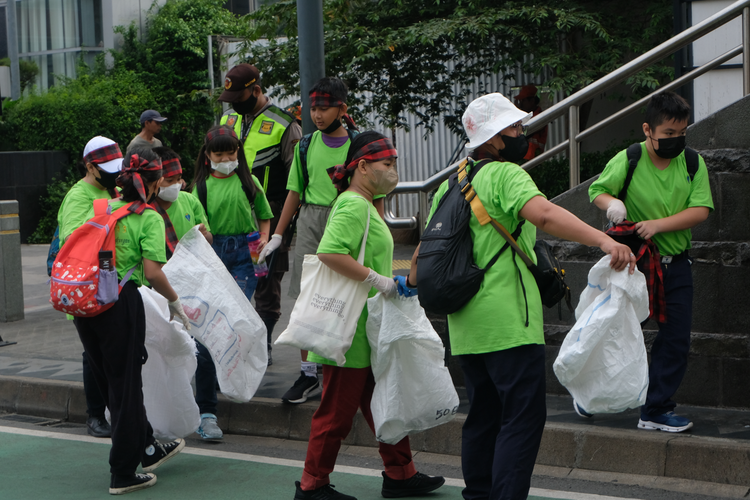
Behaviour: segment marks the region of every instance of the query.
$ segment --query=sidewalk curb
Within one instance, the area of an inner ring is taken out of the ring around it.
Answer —
[[[547,422],[536,464],[584,471],[617,473],[691,480],[750,487],[750,443],[736,440],[637,430],[626,430]],[[296,405],[283,404],[277,399],[257,398],[246,404],[235,404],[220,396],[218,413],[222,428],[229,433],[306,441],[309,435],[311,418],[318,405],[317,401]],[[82,383],[49,380],[15,376],[0,376],[0,412],[50,417],[83,424],[87,417]],[[460,455],[461,431],[465,416],[459,414],[453,421],[411,437],[411,448],[416,451],[449,455]],[[362,416],[359,412],[344,445],[376,447],[377,443]]]

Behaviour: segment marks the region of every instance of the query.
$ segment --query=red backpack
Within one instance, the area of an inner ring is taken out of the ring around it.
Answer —
[[[58,253],[52,268],[50,294],[50,301],[55,309],[79,317],[90,317],[95,316],[109,309],[118,299],[119,293],[136,268],[130,269],[119,283],[116,269],[115,236],[115,227],[118,221],[133,213],[128,210],[132,202],[112,213],[107,199],[98,199],[93,202],[95,216],[72,233]],[[99,251],[112,251],[110,270],[100,269]]]

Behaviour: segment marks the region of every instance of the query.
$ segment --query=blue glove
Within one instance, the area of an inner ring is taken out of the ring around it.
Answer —
[[[415,286],[414,288],[407,286],[407,276],[396,276],[392,279],[397,283],[397,288],[398,294],[402,296],[409,297],[415,296],[418,294],[418,290]]]

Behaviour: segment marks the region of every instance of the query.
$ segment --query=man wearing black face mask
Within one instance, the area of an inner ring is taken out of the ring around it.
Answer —
[[[641,155],[623,201],[619,199],[629,168],[627,151],[620,152],[609,162],[600,177],[589,188],[590,199],[599,208],[606,211],[608,219],[617,224],[626,220],[633,221],[638,235],[645,240],[651,239],[658,249],[661,260],[666,316],[658,319],[659,331],[652,347],[649,374],[649,385],[646,403],[642,408],[638,428],[674,432],[681,432],[692,427],[691,420],[674,414],[675,402],[670,400],[679,387],[686,370],[690,344],[693,286],[690,260],[688,251],[691,246],[691,228],[705,220],[713,209],[713,205],[707,170],[703,159],[699,157],[698,170],[692,175],[688,170],[685,155],[685,137],[691,108],[683,98],[671,92],[663,92],[653,97],[648,104],[643,130],[647,140],[641,144]]]
[[[255,66],[244,63],[231,68],[225,77],[224,90],[218,100],[229,103],[233,108],[222,116],[220,124],[232,127],[243,145],[245,155],[252,172],[261,182],[274,216],[270,228],[271,235],[275,231],[287,194],[286,186],[289,172],[294,156],[295,146],[302,136],[302,130],[296,119],[287,111],[276,106],[263,94],[259,71]],[[287,247],[282,246],[275,257],[272,272],[258,281],[254,297],[256,310],[267,328],[268,336],[269,365],[272,364],[271,351],[271,334],[276,323],[280,317],[281,281],[289,266]]]
[[[122,166],[122,155],[118,145],[110,139],[98,135],[87,143],[84,150],[82,162],[86,171],[84,178],[74,185],[66,195],[61,205],[58,213],[59,235],[61,247],[73,231],[86,222],[88,213],[96,199],[107,199],[115,197],[115,183]],[[109,437],[112,431],[105,418],[106,394],[102,394],[94,379],[85,352],[83,358],[83,381],[88,413],[87,426],[88,433],[95,437]]]

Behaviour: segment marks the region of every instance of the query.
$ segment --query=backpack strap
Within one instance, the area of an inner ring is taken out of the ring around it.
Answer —
[[[313,134],[308,134],[303,136],[299,142],[299,148],[300,160],[301,168],[303,176],[303,184],[301,196],[301,201],[304,202],[306,188],[309,184],[309,172],[307,168],[307,156],[312,137]]]
[[[642,150],[640,143],[634,143],[628,147],[626,152],[629,165],[628,171],[622,188],[618,194],[617,198],[624,202],[627,196],[627,191],[630,184],[636,167],[641,156]]]
[[[699,155],[697,151],[686,146],[685,151],[686,166],[691,182],[692,182],[699,168]]]
[[[111,214],[111,208],[109,204],[109,199],[97,199],[93,201],[94,215],[96,216],[108,214]]]
[[[475,163],[472,158],[465,158],[458,167],[458,182],[461,190],[467,202],[469,202],[472,210],[481,225],[485,225],[492,220],[475,191],[470,181],[483,166],[490,162],[489,160]],[[471,171],[467,172],[467,167],[471,167]]]
[[[204,209],[206,216],[208,216],[207,201],[207,191],[206,180],[204,179],[199,181],[196,185],[197,192],[199,200]]]

